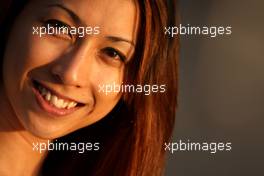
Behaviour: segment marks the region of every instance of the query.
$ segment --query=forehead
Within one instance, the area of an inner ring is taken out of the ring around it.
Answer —
[[[51,0],[43,1],[37,0],[38,7],[43,7],[51,5],[58,4],[64,6],[72,11],[86,24],[83,25],[92,26],[100,26],[100,32],[107,35],[109,32],[113,35],[121,35],[125,37],[127,35],[130,39],[134,34],[137,28],[139,20],[139,9],[137,3],[133,0]],[[55,8],[61,10],[61,9]]]

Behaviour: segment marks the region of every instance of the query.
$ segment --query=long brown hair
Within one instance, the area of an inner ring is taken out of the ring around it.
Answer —
[[[58,142],[100,142],[100,152],[95,151],[81,154],[75,152],[53,151],[49,152],[41,171],[42,175],[85,175],[107,176],[111,175],[118,176],[149,176],[162,175],[164,168],[165,156],[164,143],[169,141],[172,135],[176,110],[178,86],[177,85],[178,75],[177,77],[178,43],[179,41],[177,37],[171,38],[164,35],[164,27],[171,25],[175,25],[175,8],[176,4],[175,0],[138,0],[140,11],[140,25],[137,37],[136,51],[132,60],[126,65],[125,80],[123,82],[136,85],[166,85],[166,91],[163,93],[154,93],[147,95],[136,93],[125,93],[114,109],[104,118],[95,124],[79,130],[56,140]],[[5,21],[6,24],[11,24],[18,12],[18,1],[15,0],[11,6],[10,14],[7,16],[15,16]],[[7,35],[8,30],[1,31],[1,36]],[[26,2],[19,1],[20,6]]]

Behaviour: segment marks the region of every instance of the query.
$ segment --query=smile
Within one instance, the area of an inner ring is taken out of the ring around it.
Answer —
[[[84,104],[78,102],[62,96],[57,94],[57,93],[38,82],[34,80],[33,83],[33,92],[35,93],[37,101],[41,108],[50,113],[54,115],[65,115],[69,114],[73,112],[84,105]]]

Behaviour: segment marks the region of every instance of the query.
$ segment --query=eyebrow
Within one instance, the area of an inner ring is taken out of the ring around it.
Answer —
[[[61,9],[67,12],[71,17],[72,18],[79,23],[84,24],[84,22],[80,19],[78,15],[74,14],[76,13],[74,12],[68,8],[61,4],[50,4],[52,5],[48,5],[48,7],[56,7]],[[134,47],[135,47],[135,43],[132,41],[131,40],[120,37],[114,36],[106,36],[107,39],[113,42],[125,42],[130,44]]]
[[[81,19],[80,19],[78,15],[76,15],[76,13],[71,10],[63,5],[61,4],[50,4],[52,5],[48,5],[48,7],[56,7],[61,9],[67,12],[71,17],[71,18],[79,23],[85,24],[84,23]]]
[[[107,36],[105,37],[113,42],[125,42],[131,44],[133,46],[135,46],[134,42],[130,40],[120,37],[114,36]]]

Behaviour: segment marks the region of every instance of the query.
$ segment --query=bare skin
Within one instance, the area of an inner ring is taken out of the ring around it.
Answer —
[[[47,143],[46,139],[39,138],[24,130],[20,123],[17,123],[17,118],[13,111],[4,94],[2,89],[1,91],[0,112],[1,112],[0,117],[0,149],[1,153],[0,158],[0,176],[19,175],[37,175],[39,168],[47,153],[45,152],[41,153],[37,152],[38,151],[33,152],[33,143],[40,142]]]
[[[33,150],[33,143],[50,141],[97,122],[110,112],[121,98],[121,93],[111,93],[107,95],[98,91],[98,85],[117,84],[122,83],[125,64],[133,57],[136,41],[136,34],[139,16],[136,3],[132,1],[114,0],[102,0],[98,1],[88,0],[54,0],[44,1],[32,0],[26,7],[16,20],[11,32],[6,48],[3,66],[3,84],[0,88],[0,175],[10,175],[14,176],[27,175],[37,175],[47,152],[41,153]],[[55,19],[73,27],[86,26],[100,26],[100,34],[95,36],[86,36],[81,38],[67,34],[38,36],[32,34],[32,26],[41,26],[48,23],[52,25],[51,20]],[[42,93],[43,87],[57,96],[55,101],[46,99],[48,93]],[[70,101],[77,104],[74,110],[64,114],[63,106],[70,109]],[[63,103],[59,102],[59,98],[64,99]],[[56,113],[61,115],[58,119]]]

